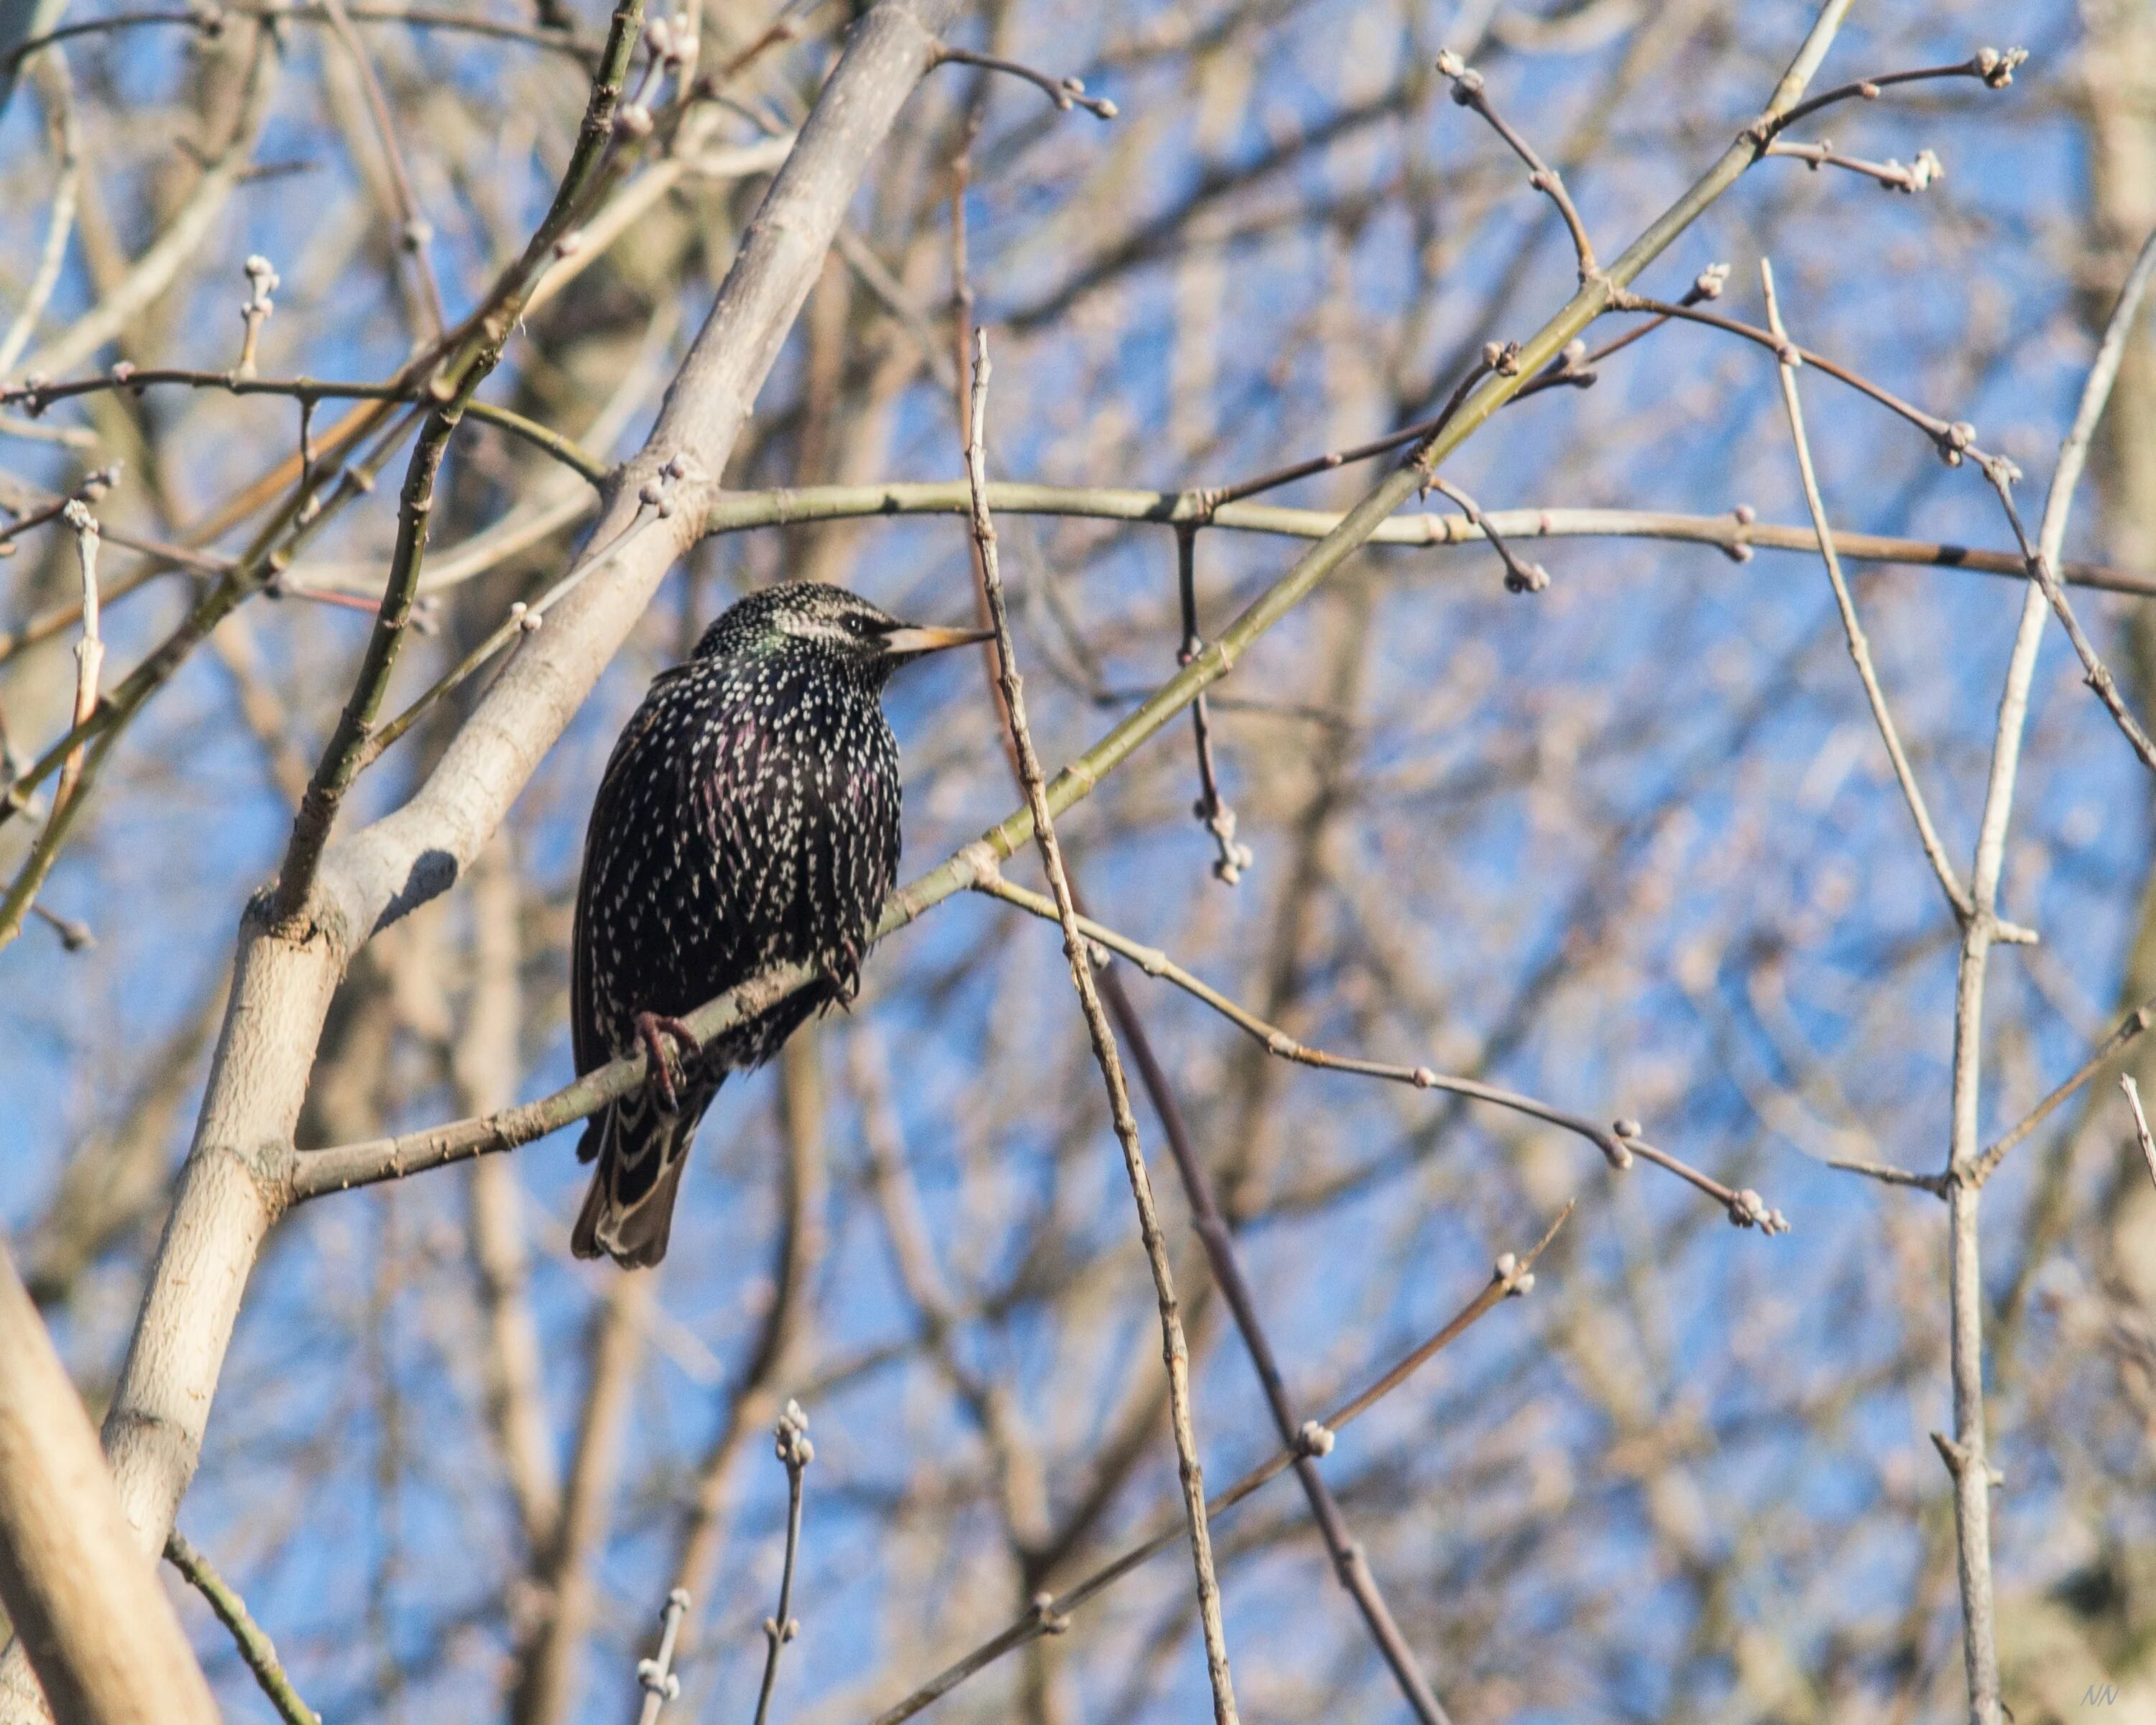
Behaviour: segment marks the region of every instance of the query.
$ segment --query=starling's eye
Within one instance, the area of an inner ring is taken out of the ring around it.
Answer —
[[[856,614],[847,617],[844,626],[857,639],[867,639],[877,633],[875,621],[865,616]]]

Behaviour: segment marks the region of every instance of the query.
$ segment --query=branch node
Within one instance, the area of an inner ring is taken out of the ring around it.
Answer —
[[[252,378],[256,372],[256,352],[261,326],[275,311],[273,295],[282,282],[269,259],[259,254],[251,254],[245,261],[244,270],[250,286],[249,296],[239,308],[244,326],[243,346],[234,375],[239,378]]]
[[[1744,531],[1757,521],[1756,511],[1748,504],[1739,504],[1730,512],[1738,529],[1738,536],[1722,547],[1724,554],[1731,562],[1741,564],[1751,561],[1755,552]]]
[[[1054,1610],[1055,1595],[1045,1590],[1034,1594],[1031,1600],[1032,1619],[1045,1635],[1060,1635],[1070,1628],[1070,1618],[1067,1613],[1060,1613]]]
[[[1974,59],[1978,74],[1987,85],[1995,90],[2012,85],[2014,71],[2029,59],[2029,52],[2024,48],[2014,46],[2003,53],[1987,46],[1980,49]]]
[[[1733,1194],[1727,1211],[1732,1224],[1739,1227],[1755,1227],[1768,1236],[1790,1232],[1790,1225],[1780,1210],[1768,1208],[1759,1194],[1751,1189],[1743,1189]]]
[[[956,858],[957,865],[965,876],[968,886],[979,890],[992,890],[1004,882],[999,860],[994,850],[984,840],[976,840],[960,850]]]
[[[1934,1430],[1929,1435],[1950,1474],[1958,1481],[1969,1467],[1972,1457],[1968,1447],[1942,1432]],[[1994,1487],[2003,1486],[2005,1481],[2002,1471],[1987,1461],[1984,1463],[1984,1471],[1989,1483]]]

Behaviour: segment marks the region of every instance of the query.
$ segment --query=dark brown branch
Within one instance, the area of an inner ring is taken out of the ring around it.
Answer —
[[[1276,1057],[1305,1065],[1439,1091],[1511,1110],[1563,1129],[1594,1143],[1613,1168],[1628,1168],[1635,1153],[1670,1171],[1715,1199],[1738,1226],[1757,1226],[1768,1235],[1789,1231],[1789,1222],[1753,1190],[1734,1190],[1644,1140],[1640,1123],[1626,1118],[1606,1125],[1502,1087],[1417,1066],[1334,1055],[1301,1043],[1206,983],[1158,948],[1148,947],[1083,915],[1078,923],[1086,939],[1131,959],[1146,974],[1165,979],[1221,1014]],[[977,857],[973,862],[972,889],[1048,921],[1056,921],[1055,906],[1042,896],[1009,881],[992,863]]]
[[[1207,524],[1214,510],[1309,476],[1427,441],[1442,431],[1477,383],[1494,369],[1507,349],[1494,342],[1486,345],[1481,359],[1464,375],[1438,414],[1361,444],[1293,463],[1246,480],[1196,492]]]
[[[1236,839],[1237,818],[1221,794],[1213,746],[1209,702],[1203,693],[1192,703],[1194,746],[1201,790],[1192,812],[1214,838],[1218,852],[1212,872],[1224,884],[1235,886],[1255,859],[1250,848]],[[1203,649],[1204,643],[1199,631],[1194,579],[1195,523],[1179,527],[1177,533],[1178,593],[1183,633],[1178,658],[1178,665],[1186,665]]]
[[[1470,521],[1480,529],[1506,569],[1504,584],[1507,591],[1515,593],[1540,593],[1548,588],[1551,578],[1541,564],[1524,562],[1513,552],[1477,505],[1466,492],[1435,475],[1430,475],[1430,486],[1459,505]]]
[[[1450,81],[1455,102],[1479,114],[1530,169],[1529,184],[1551,198],[1565,223],[1575,248],[1579,278],[1584,282],[1598,271],[1594,251],[1581,217],[1564,187],[1559,172],[1544,162],[1529,142],[1498,114],[1488,99],[1482,75],[1448,49],[1436,57],[1436,69]]]
[[[1797,105],[1781,116],[1760,121],[1745,134],[1763,147],[1791,126],[1829,106],[1853,99],[1874,100],[1887,88],[1918,81],[1971,77],[1997,90],[2011,85],[2015,70],[2028,59],[2027,50],[2016,46],[2002,53],[1986,46],[1964,62],[1887,74],[1838,86]]]
[[[938,49],[937,63],[968,64],[1019,78],[1039,87],[1060,111],[1068,111],[1075,106],[1082,107],[1104,121],[1117,117],[1119,110],[1112,100],[1087,95],[1083,80],[1071,75],[1058,79],[1010,59],[945,45]]]
[[[1317,1461],[1332,1445],[1331,1430],[1297,1419],[1252,1291],[1242,1271],[1231,1234],[1171,1085],[1112,967],[1101,974],[1102,992],[1116,1018],[1163,1126],[1192,1214],[1193,1224],[1256,1372],[1283,1445],[1295,1455],[1294,1466],[1341,1584],[1353,1598],[1399,1688],[1422,1725],[1447,1725],[1449,1718],[1387,1605],[1361,1546],[1353,1537]]]
[[[1766,329],[1682,304],[1668,304],[1626,292],[1612,295],[1612,311],[1652,314],[1660,318],[1679,318],[1735,335],[1768,350],[1784,363],[1815,367],[1870,398],[1927,433],[1948,465],[1957,465],[1974,447],[1974,430],[1967,422],[1948,422],[1918,408],[1854,371],[1791,342],[1779,339]]]

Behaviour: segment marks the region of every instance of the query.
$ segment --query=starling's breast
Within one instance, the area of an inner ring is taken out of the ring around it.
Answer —
[[[636,1012],[683,1013],[777,963],[809,963],[849,979],[896,873],[901,794],[896,748],[873,689],[806,655],[770,653],[693,663],[661,679],[626,731],[600,791],[588,842],[580,938],[589,942],[591,1027],[609,1047],[621,1048]],[[748,1024],[721,1045],[728,1065],[749,1065],[766,1056],[791,1026]]]

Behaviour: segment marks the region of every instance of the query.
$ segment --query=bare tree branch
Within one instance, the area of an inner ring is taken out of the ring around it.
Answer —
[[[54,1714],[69,1725],[217,1725],[218,1713],[151,1563],[142,1553],[100,1456],[89,1419],[3,1245],[0,1246],[0,1598],[17,1636],[13,1650],[28,1661]]]

